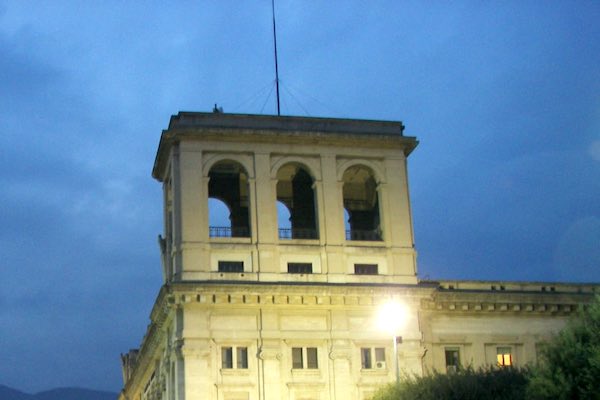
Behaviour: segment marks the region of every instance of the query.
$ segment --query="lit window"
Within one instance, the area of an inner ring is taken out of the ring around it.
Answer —
[[[312,272],[312,264],[310,263],[288,263],[288,273],[305,274],[311,274]]]
[[[382,369],[386,368],[385,357],[385,349],[380,347],[376,348],[361,348],[361,369]]]
[[[378,273],[378,265],[376,264],[354,264],[354,266],[355,274],[360,275],[377,275]]]
[[[445,363],[447,372],[455,372],[459,369],[460,365],[460,354],[458,348],[445,348]]]
[[[237,272],[239,273],[244,272],[244,265],[243,261],[219,261],[218,264],[218,272],[233,273]]]
[[[292,350],[292,369],[318,369],[318,355],[316,347],[309,347],[305,348],[299,347],[293,347]]]
[[[233,369],[235,364],[236,369],[248,369],[248,356],[247,347],[222,347],[221,350],[222,365],[222,369]]]
[[[513,365],[512,355],[510,347],[498,347],[497,350],[497,365],[502,367],[509,366]]]

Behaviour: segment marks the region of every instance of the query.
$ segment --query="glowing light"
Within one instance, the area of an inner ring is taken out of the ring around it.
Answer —
[[[408,313],[407,307],[402,303],[395,301],[390,301],[381,305],[378,316],[378,325],[381,330],[394,336],[398,336],[402,327],[406,324]]]

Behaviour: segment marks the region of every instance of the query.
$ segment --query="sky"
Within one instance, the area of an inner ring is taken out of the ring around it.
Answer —
[[[0,383],[31,392],[67,385],[118,391],[122,386],[119,354],[139,345],[149,320],[149,313],[162,282],[157,236],[162,232],[161,186],[150,175],[161,131],[167,127],[170,116],[180,111],[211,111],[215,103],[232,113],[275,114],[271,1],[54,1],[0,0],[0,269]],[[400,120],[406,125],[405,135],[416,136],[421,143],[409,158],[409,179],[420,278],[453,279],[600,282],[600,1],[444,1],[276,0],[282,111],[284,115]]]

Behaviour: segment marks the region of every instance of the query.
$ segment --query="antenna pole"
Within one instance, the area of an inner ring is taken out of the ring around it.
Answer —
[[[280,116],[280,100],[279,87],[278,64],[277,48],[276,33],[275,13],[274,10],[274,0],[272,0],[272,9],[273,25],[274,47],[275,68],[276,80],[275,79],[276,85],[277,110],[277,115]]]

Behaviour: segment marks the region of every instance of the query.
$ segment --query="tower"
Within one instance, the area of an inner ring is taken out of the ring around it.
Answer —
[[[159,237],[164,283],[152,312],[152,321],[139,352],[124,357],[134,368],[128,369],[124,394],[133,399],[325,399],[364,398],[379,385],[394,379],[392,341],[375,324],[377,305],[394,298],[412,305],[403,334],[401,368],[409,372],[421,372],[421,350],[417,316],[418,297],[411,289],[417,285],[414,247],[407,179],[407,157],[417,145],[416,138],[404,136],[401,122],[184,112],[172,117],[168,129],[162,132],[152,174],[163,186],[164,208],[164,236]],[[225,223],[210,224],[218,204],[226,211]]]
[[[462,365],[504,367],[535,362],[539,344],[563,326],[574,310],[590,302],[599,285],[528,282],[417,281],[407,175],[407,158],[417,144],[416,138],[404,136],[401,122],[183,112],[171,118],[168,129],[162,132],[152,174],[163,186],[164,233],[159,237],[164,281],[150,315],[151,321],[140,348],[122,356],[125,385],[119,400],[305,400],[368,399],[384,383],[393,382],[398,369],[409,374],[421,374],[425,370],[454,371]],[[378,309],[390,300],[404,303],[405,311],[390,318],[404,320],[403,328],[392,335],[376,326]]]

